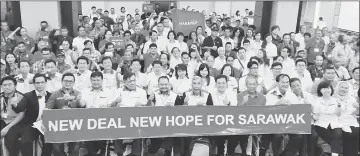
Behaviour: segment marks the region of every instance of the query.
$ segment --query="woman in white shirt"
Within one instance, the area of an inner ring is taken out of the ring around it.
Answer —
[[[181,57],[181,53],[179,48],[178,47],[174,47],[171,51],[170,64],[170,68],[173,68],[174,69],[176,65],[181,64],[182,62]]]
[[[241,47],[243,38],[245,37],[240,35],[241,33],[239,28],[234,28],[233,33],[231,36],[231,40],[232,38],[234,42],[234,49],[239,49]]]
[[[261,47],[261,46],[263,42],[261,39],[261,33],[259,32],[255,32],[254,39],[254,40],[250,46],[250,49],[251,47],[252,51],[256,51],[262,48]]]
[[[173,92],[180,96],[184,95],[182,94],[189,91],[190,91],[191,87],[191,81],[188,77],[187,69],[186,65],[182,64],[180,64],[175,67],[175,72],[174,76],[170,79],[170,82]]]
[[[268,58],[271,60],[273,60],[273,57],[277,56],[277,49],[276,45],[272,43],[272,36],[270,34],[266,34],[268,35],[265,35],[265,39],[262,44],[261,47],[266,50]]]
[[[174,72],[174,69],[170,67],[170,55],[166,53],[162,53],[160,56],[160,60],[162,64],[163,70],[164,70],[163,72],[170,77],[172,77]]]
[[[200,48],[197,44],[193,43],[189,48],[190,49],[189,52],[190,60],[189,64],[195,68],[195,69],[198,68],[199,64],[201,60],[200,52]]]
[[[245,40],[249,40],[250,41],[250,45],[253,43],[254,39],[253,33],[253,29],[249,28],[248,28],[246,32],[246,34],[241,43],[242,43],[243,45]]]
[[[215,81],[214,77],[210,76],[210,70],[209,66],[205,63],[201,63],[203,64],[200,64],[199,69],[197,71],[196,76],[197,76],[201,77],[204,85],[203,86],[203,90],[210,91],[208,90],[214,89],[215,85]]]
[[[315,123],[314,123],[316,131],[320,138],[322,138],[325,142],[329,144],[331,148],[331,156],[337,156],[341,153],[342,149],[342,134],[343,136],[342,127],[343,127],[339,117],[341,114],[341,105],[333,95],[334,90],[330,82],[326,81],[322,81],[319,85],[317,89],[317,96],[312,105],[313,109],[313,118],[315,119]]]
[[[189,51],[187,43],[184,42],[184,34],[182,32],[178,32],[177,35],[177,40],[180,46],[179,49],[181,54],[183,52],[187,52]]]
[[[359,150],[359,124],[355,115],[355,112],[358,107],[359,109],[359,105],[356,100],[350,93],[350,86],[351,86],[348,82],[342,81],[337,85],[337,86],[335,90],[335,96],[338,101],[341,105],[341,115],[339,120],[342,122],[343,126],[343,156],[355,156],[358,154]]]
[[[176,37],[176,34],[174,30],[173,32],[172,30],[170,31],[169,32],[167,36],[168,42],[166,44],[166,50],[168,53],[172,51],[171,50],[175,47],[178,47],[179,49],[180,45],[179,43],[176,39],[175,41]]]
[[[228,82],[227,80],[228,84],[228,89],[232,91],[236,94],[238,89],[238,85],[237,81],[234,76],[234,71],[233,67],[229,64],[225,64],[221,70],[220,74],[223,75],[227,76]]]

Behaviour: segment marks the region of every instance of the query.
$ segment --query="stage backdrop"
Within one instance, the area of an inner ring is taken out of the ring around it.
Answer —
[[[177,33],[177,32],[181,32],[184,33],[185,36],[188,36],[191,31],[195,31],[197,26],[202,26],[203,30],[205,30],[205,19],[203,15],[203,14],[195,12],[190,11],[180,10],[175,9],[171,11],[171,16],[173,24],[174,31]]]
[[[306,134],[311,134],[311,116],[310,118],[311,109],[310,105],[291,105],[289,106],[271,106],[249,107],[234,107],[230,106],[226,107],[210,106],[200,107],[202,106],[156,107],[118,108],[86,109],[73,109],[51,110],[45,110],[43,116],[43,123],[45,130],[45,141],[53,143],[56,142],[69,142],[97,140],[129,139],[136,138],[169,137],[196,136],[204,136],[254,134],[291,133]]]

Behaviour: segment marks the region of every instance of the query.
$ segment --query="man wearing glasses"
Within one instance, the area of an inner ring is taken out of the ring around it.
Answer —
[[[260,85],[257,87],[257,91],[260,92],[264,90],[262,86],[263,86],[263,77],[260,76],[258,71],[259,65],[258,63],[254,61],[249,61],[251,62],[248,62],[247,66],[249,73],[241,78],[240,77],[239,84],[239,91],[242,92],[247,90],[246,83],[245,79],[246,81],[247,76],[251,76],[255,77],[258,81]]]
[[[264,80],[264,84],[266,91],[268,91],[276,88],[276,78],[280,73],[281,75],[283,67],[282,63],[278,62],[274,62],[271,66],[271,74],[268,74]]]
[[[50,97],[46,104],[46,108],[49,109],[62,109],[79,108],[83,108],[84,106],[85,105],[80,105],[79,101],[81,97],[81,96],[80,92],[74,89],[75,77],[72,73],[65,73],[62,77],[61,81],[62,85],[62,88],[54,92]],[[67,143],[54,143],[53,146],[53,152],[54,156],[61,156],[66,155],[64,151],[64,145]],[[67,142],[69,149],[69,155],[73,156],[78,155],[79,155],[80,144],[77,142],[69,142],[68,144]]]

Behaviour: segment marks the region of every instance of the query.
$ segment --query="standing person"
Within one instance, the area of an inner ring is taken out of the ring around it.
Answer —
[[[41,21],[40,26],[39,32],[38,30],[36,33],[35,42],[38,43],[39,41],[43,41],[45,42],[47,47],[51,49],[52,49],[52,43],[49,37],[50,34],[52,30],[47,22],[48,21]]]
[[[216,58],[219,54],[218,55],[217,50],[218,48],[223,46],[223,44],[221,38],[218,37],[218,33],[219,31],[218,27],[214,27],[216,28],[212,28],[211,33],[211,35],[205,38],[203,44],[204,45],[202,45],[205,50],[209,49],[211,53],[212,56]]]
[[[106,108],[111,107],[111,105],[113,101],[113,93],[109,90],[103,87],[103,74],[100,72],[96,71],[96,72],[91,73],[90,78],[91,84],[91,88],[84,89],[81,93],[82,93],[80,100],[80,106],[83,106],[87,108]],[[100,149],[103,155],[105,151],[106,141],[102,140],[98,140],[100,141],[91,141],[85,142],[86,147],[88,151],[88,154],[92,156],[97,154],[97,153]]]
[[[51,56],[51,52],[50,49],[46,48],[43,48],[41,51],[42,55],[42,59],[38,61],[35,62],[32,66],[32,72],[35,73],[43,73],[47,72],[45,70],[45,62],[48,60],[52,60]]]
[[[316,93],[316,97],[312,105],[313,109],[313,116],[315,120],[315,129],[320,138],[330,145],[331,149],[331,156],[337,156],[342,153],[342,139],[343,135],[342,128],[342,122],[340,122],[339,117],[341,114],[341,105],[335,97],[333,97],[334,91],[332,84],[328,81],[323,81],[318,85]]]
[[[2,90],[0,98],[1,102],[0,110],[1,114],[0,129],[1,127],[1,138],[5,137],[11,128],[19,122],[23,117],[23,113],[15,113],[12,107],[18,103],[22,98],[24,94],[16,90],[17,86],[17,82],[14,77],[9,76],[7,76],[2,79],[1,80],[1,90]],[[5,155],[8,154],[8,149],[4,148],[1,149],[4,149],[2,153]],[[16,153],[16,155],[19,151],[20,150],[15,147],[14,151],[11,153]]]
[[[324,17],[319,17],[319,18],[316,24],[315,23],[315,28],[320,29],[324,29],[322,28],[327,27],[327,25],[323,18]]]
[[[75,83],[75,76],[71,73],[65,73],[62,77],[62,88],[54,92],[53,93],[48,100],[46,104],[46,108],[49,109],[65,109],[78,108],[82,108],[85,107],[80,105],[79,100],[81,99],[81,95],[79,91],[78,91],[73,88]],[[79,156],[80,144],[79,142],[68,142],[66,143],[54,143],[53,146],[53,152],[54,156],[66,156],[65,152],[64,151],[64,144],[67,144],[69,148],[69,152],[68,152],[70,156]]]
[[[116,21],[116,19],[118,16],[116,13],[114,8],[111,8],[110,11],[109,17],[113,19],[113,21]]]
[[[9,52],[13,50],[13,48],[17,45],[8,37],[14,32],[12,31],[11,31],[9,27],[9,23],[5,21],[1,21],[1,40],[0,38],[1,44],[1,52]]]
[[[116,107],[134,107],[145,106],[147,103],[147,98],[146,91],[136,85],[136,76],[134,73],[130,72],[125,72],[123,78],[125,85],[121,88],[117,89],[114,95],[115,100],[112,105]],[[132,143],[132,147],[131,154],[135,156],[140,156],[141,154],[142,147],[141,146],[141,139],[134,139]],[[124,147],[123,149],[124,143],[123,145],[123,140],[115,140],[114,142],[115,148],[115,152],[116,152],[118,156],[122,156]]]
[[[304,36],[307,31],[307,27],[306,25],[302,25],[301,27],[300,25],[300,29],[299,31],[295,36],[295,41],[299,42],[299,50],[304,50],[305,48],[305,41]]]
[[[323,39],[321,39],[322,32],[320,31],[322,30],[317,29],[315,32],[315,37],[310,39],[310,40],[306,42],[306,46],[305,48],[307,52],[307,61],[309,65],[311,65],[315,64],[315,57],[319,55],[323,55],[323,53],[322,53],[325,46],[325,43]]]
[[[51,93],[61,88],[61,80],[62,74],[59,73],[57,69],[57,65],[55,61],[53,60],[46,60],[44,64],[45,66],[45,74],[48,80],[47,83],[47,88],[46,90]]]
[[[286,47],[285,46],[289,48],[290,48],[290,55],[291,57],[295,57],[296,49],[294,45],[293,46],[293,42],[291,42],[291,37],[289,33],[285,33],[283,36],[283,40],[282,41],[277,47],[278,53],[276,54],[280,55],[282,47]]]
[[[338,43],[340,43],[336,45],[332,51],[330,56],[328,55],[330,60],[334,62],[337,61],[339,61],[342,66],[347,67],[350,59],[349,57],[353,50],[351,48],[349,43],[350,39],[350,37],[346,35],[340,35],[338,38]]]
[[[67,40],[69,43],[73,43],[73,39],[70,35],[69,37],[68,31],[69,32],[67,27],[64,26],[59,29],[54,29],[51,33],[50,31],[49,37],[51,41],[56,41],[57,45],[56,47],[56,51],[61,50],[59,49],[64,49],[64,47],[62,47],[62,45],[63,41]]]
[[[28,34],[27,29],[23,27],[21,29],[20,27],[18,28],[13,32],[18,32],[20,29],[20,36],[15,36],[14,37],[15,33],[10,34],[9,37],[11,39],[16,41],[16,44],[20,42],[24,42],[26,46],[26,49],[32,53],[34,52],[35,48],[35,41],[32,37],[28,36]]]
[[[18,123],[11,127],[8,132],[4,139],[5,139],[5,143],[6,147],[9,151],[9,155],[13,156],[17,155],[17,148],[19,148],[19,145],[17,145],[17,140],[21,137],[20,145],[20,149],[23,156],[32,156],[34,148],[33,147],[34,142],[39,140],[37,139],[40,135],[41,140],[44,144],[42,150],[42,156],[51,155],[52,147],[51,149],[51,144],[44,143],[44,138],[40,131],[36,128],[32,127],[34,123],[40,121],[42,118],[43,111],[45,108],[47,101],[52,94],[46,91],[47,77],[43,74],[37,73],[33,78],[33,82],[35,90],[24,94],[24,95],[20,102],[12,105],[12,109],[17,113],[19,113],[20,118]]]
[[[78,36],[73,39],[72,46],[74,51],[78,53],[79,56],[81,56],[84,48],[85,48],[84,42],[87,40],[92,41],[92,39],[91,39],[86,36],[86,32],[85,27],[81,26],[79,26],[78,29]],[[95,49],[94,45],[92,44],[93,49]]]

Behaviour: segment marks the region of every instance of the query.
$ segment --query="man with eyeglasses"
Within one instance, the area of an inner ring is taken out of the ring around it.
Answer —
[[[302,59],[300,59],[295,62],[296,66],[296,70],[294,72],[290,73],[290,76],[293,78],[297,78],[301,80],[302,84],[302,90],[307,92],[310,91],[313,83],[311,77],[311,76],[308,70],[306,69],[307,65],[306,61]]]
[[[52,151],[50,144],[44,142],[44,137],[39,129],[33,127],[34,123],[39,122],[42,118],[43,111],[45,108],[47,101],[52,94],[46,91],[47,79],[45,75],[37,73],[33,78],[34,90],[25,94],[19,103],[12,105],[12,109],[17,113],[19,113],[20,118],[18,123],[9,129],[8,133],[5,137],[5,143],[6,147],[9,151],[9,156],[17,155],[16,151],[20,147],[16,144],[21,137],[20,146],[21,152],[23,156],[33,156],[33,152],[34,148],[33,145],[35,141],[36,149],[42,151],[42,155],[51,155]],[[43,149],[38,149],[40,148],[38,144],[39,140],[43,143]],[[40,135],[40,140],[38,139]]]
[[[85,106],[81,105],[80,106],[79,100],[81,99],[81,95],[80,92],[74,89],[75,77],[72,73],[65,73],[62,77],[62,88],[56,91],[51,95],[46,104],[46,108],[49,109],[63,109],[78,108],[82,108]],[[75,156],[79,155],[80,144],[77,142],[70,142],[66,143],[54,143],[53,146],[53,152],[54,156],[65,156],[64,148],[65,144],[67,144],[69,148],[69,155],[71,156]]]
[[[246,83],[245,79],[246,81],[247,76],[251,76],[256,77],[260,85],[257,86],[257,91],[260,92],[264,91],[263,85],[262,84],[264,80],[263,81],[263,77],[260,76],[258,71],[259,65],[258,63],[254,61],[250,61],[249,63],[248,61],[247,67],[249,71],[250,72],[246,75],[244,75],[241,79],[240,77],[239,84],[239,91],[242,92],[247,90],[247,88],[245,84],[246,84]]]
[[[283,65],[279,62],[274,62],[271,66],[271,73],[267,74],[264,80],[264,86],[267,92],[268,91],[274,89],[276,86],[276,77],[280,74],[282,73]]]

